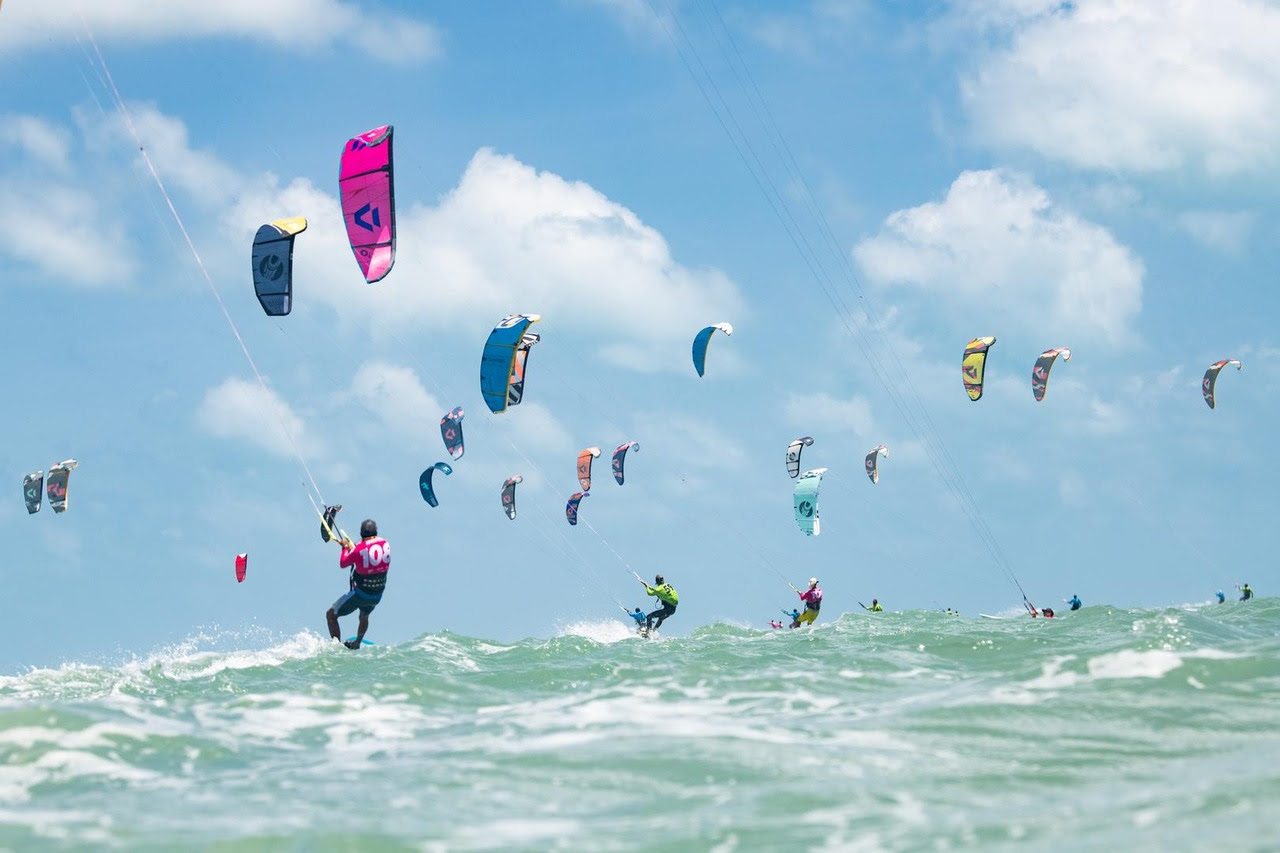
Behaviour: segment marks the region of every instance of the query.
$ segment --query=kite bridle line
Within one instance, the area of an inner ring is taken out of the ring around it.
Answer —
[[[257,366],[201,256],[195,245],[144,144],[87,22],[81,15],[81,21],[111,91],[115,104],[149,172],[160,192],[219,308],[259,384],[269,401],[274,401],[275,397]],[[291,447],[315,494],[320,495],[321,491],[278,407],[268,406]]]

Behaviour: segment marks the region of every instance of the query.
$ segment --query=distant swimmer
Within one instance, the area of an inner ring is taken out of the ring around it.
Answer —
[[[1082,602],[1077,595],[1073,594],[1072,598],[1068,600],[1070,606],[1070,610],[1074,611],[1079,610],[1082,606]]]
[[[666,583],[663,575],[658,574],[652,587],[641,579],[641,584],[645,585],[647,594],[658,599],[661,607],[647,615],[645,619],[645,630],[647,634],[660,628],[665,619],[675,613],[678,605],[678,593],[670,584]],[[657,622],[653,624],[655,617]]]
[[[873,612],[882,612],[884,608],[878,601],[879,600],[874,597],[870,606],[863,605],[866,610]]]
[[[1242,594],[1239,600],[1244,601],[1251,599],[1254,595],[1253,591],[1247,582],[1240,587]]]
[[[1216,594],[1217,599],[1219,604],[1224,603],[1226,599],[1223,590],[1218,590]]]
[[[805,609],[803,613],[796,617],[790,627],[796,628],[803,624],[812,624],[819,614],[823,594],[818,585],[818,578],[810,578],[808,589],[803,592],[797,591],[800,598],[805,603]]]
[[[325,615],[332,639],[342,639],[338,618],[356,610],[360,611],[357,636],[344,642],[349,649],[356,649],[360,647],[368,627],[369,615],[381,600],[384,591],[390,563],[390,547],[388,541],[378,536],[376,521],[367,518],[360,524],[361,543],[355,544],[344,538],[337,539],[342,548],[339,565],[343,568],[350,568],[350,590],[336,601]]]

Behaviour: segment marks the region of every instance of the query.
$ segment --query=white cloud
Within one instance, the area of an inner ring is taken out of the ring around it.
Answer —
[[[1007,312],[1053,336],[1068,335],[1073,341],[1102,337],[1116,344],[1132,336],[1129,325],[1141,308],[1144,268],[1140,261],[1105,229],[1055,207],[1044,190],[1016,173],[997,171],[963,172],[952,184],[945,200],[895,212],[886,219],[882,232],[857,244],[854,255],[874,284],[918,287],[963,322]]]
[[[196,413],[196,420],[199,426],[217,437],[245,439],[277,455],[292,456],[298,453],[308,456],[319,452],[318,442],[308,435],[303,421],[281,397],[257,383],[232,377],[208,390]]]
[[[446,409],[437,399],[425,390],[412,369],[379,361],[372,361],[362,364],[353,377],[350,394],[364,409],[379,420],[391,430],[410,437],[420,437],[434,429]]]
[[[1079,0],[1069,3],[1034,0],[995,0],[975,16],[970,3],[957,4],[957,17],[973,25],[995,27],[995,47],[978,59],[976,69],[962,81],[961,90],[979,137],[994,144],[1031,148],[1045,156],[1083,167],[1153,172],[1195,167],[1215,175],[1273,168],[1280,157],[1280,64],[1274,60],[1280,40],[1280,7],[1258,0],[1184,0],[1174,3],[1152,3],[1147,0]]]
[[[817,53],[820,45],[847,45],[850,39],[856,36],[874,10],[865,0],[813,0],[803,9],[785,13],[764,13],[744,23],[752,38],[776,51],[808,57]]]
[[[30,264],[50,283],[86,286],[119,285],[129,280],[137,269],[129,251],[123,225],[118,217],[107,216],[96,198],[81,190],[53,184],[36,186],[34,182],[12,177],[7,187],[0,191],[0,252]]]
[[[821,428],[826,428],[831,439],[846,436],[851,433],[865,442],[871,441],[876,432],[868,401],[859,395],[846,400],[838,399],[824,392],[812,394],[789,394],[783,407],[787,417],[793,424],[803,424],[805,429],[817,432]]]
[[[441,53],[440,36],[432,25],[367,4],[334,0],[273,0],[267,7],[259,0],[220,0],[216,2],[156,2],[152,0],[113,0],[109,2],[84,3],[79,0],[43,0],[13,3],[5,11],[4,27],[0,27],[0,47],[8,51],[42,47],[49,41],[80,40],[87,29],[99,39],[138,42],[234,37],[260,41],[299,51],[314,51],[350,43],[374,58],[407,65],[433,58]]]
[[[0,116],[0,141],[9,152],[9,157],[13,157],[13,146],[17,147],[28,157],[46,167],[61,173],[68,171],[71,140],[67,130],[36,117],[16,115]]]
[[[1178,216],[1178,225],[1199,242],[1207,247],[1229,255],[1236,255],[1243,251],[1252,233],[1256,220],[1256,215],[1247,211],[1187,211]]]

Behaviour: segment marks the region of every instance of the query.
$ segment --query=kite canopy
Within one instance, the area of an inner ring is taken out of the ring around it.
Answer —
[[[719,330],[726,335],[732,335],[733,329],[729,323],[723,322],[702,329],[695,337],[692,347],[692,356],[695,369],[700,377],[704,375],[706,355],[709,342],[714,331]]]
[[[1069,348],[1064,347],[1045,350],[1037,359],[1033,368],[1032,377],[1032,390],[1036,401],[1042,401],[1045,395],[1050,371],[1057,357],[1061,355],[1063,361],[1069,361],[1071,357],[1071,352]]]
[[[441,435],[447,450],[453,460],[456,461],[462,457],[464,453],[462,422],[465,413],[462,407],[455,407],[446,414],[440,421]]]
[[[597,445],[581,450],[577,458],[576,473],[583,492],[589,491],[591,484],[591,469],[593,459],[601,456],[601,450]]]
[[[866,472],[873,484],[878,484],[878,469],[877,464],[879,455],[888,456],[888,449],[885,445],[880,444],[867,453],[865,460],[865,464]]]
[[[788,445],[786,453],[786,463],[788,475],[793,479],[799,476],[800,470],[800,460],[802,451],[804,447],[811,446],[814,442],[812,437],[805,436],[795,439]]]
[[[339,185],[342,209],[349,242],[367,282],[372,283],[383,279],[393,267],[395,248],[395,224],[392,155],[392,126],[388,125],[365,132],[349,140],[344,147],[340,164]]]
[[[273,221],[258,228],[252,248],[252,271],[256,296],[267,316],[284,316],[290,313],[292,306],[292,264],[294,237],[307,229],[307,221],[303,216]]]
[[[1205,402],[1211,409],[1215,409],[1215,387],[1219,372],[1227,365],[1235,365],[1238,371],[1242,369],[1242,363],[1234,358],[1213,363],[1206,371],[1202,383],[1202,392]]]
[[[579,505],[582,499],[590,494],[587,492],[575,492],[568,500],[566,507],[566,517],[570,525],[576,526],[578,518]]]
[[[794,492],[794,511],[797,524],[805,535],[817,536],[820,532],[819,515],[817,502],[821,479],[827,468],[817,468],[803,473],[796,484]]]
[[[530,348],[540,340],[540,336],[536,333],[526,331],[531,324],[540,321],[540,314],[512,314],[502,319],[490,333],[483,349],[480,370],[480,386],[487,405],[493,413],[504,413],[509,406],[518,405],[522,400],[526,366]]]
[[[625,457],[629,449],[639,453],[639,444],[635,441],[627,441],[616,448],[612,457],[612,470],[614,478],[619,485],[623,485],[624,481],[624,467]]]
[[[973,338],[965,348],[962,364],[963,381],[965,389],[971,400],[976,401],[982,397],[985,366],[988,350],[996,341],[995,336]]]
[[[516,518],[515,495],[515,489],[516,485],[523,482],[523,475],[515,475],[504,482],[501,493],[501,500],[504,511],[509,519],[513,520]]]
[[[67,509],[68,491],[68,480],[71,471],[79,466],[75,459],[69,459],[51,466],[46,479],[46,490],[51,506],[55,513],[62,513]]]
[[[23,482],[23,490],[26,507],[29,514],[37,513],[41,507],[43,492],[43,471],[36,471],[25,476]]]
[[[446,462],[436,462],[421,473],[419,484],[421,493],[424,500],[432,507],[438,507],[438,500],[434,492],[432,484],[433,471],[440,470],[446,475],[452,475],[452,467]]]
[[[247,570],[247,553],[241,553],[236,556],[235,561],[235,571],[237,582],[244,582]]]

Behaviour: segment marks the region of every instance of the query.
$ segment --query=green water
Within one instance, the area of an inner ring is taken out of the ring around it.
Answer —
[[[620,620],[572,626],[556,637],[505,645],[447,634],[350,651],[315,635],[200,638],[183,647],[110,667],[73,664],[0,678],[0,844],[12,849],[423,850],[896,850],[1001,849],[1276,850],[1272,832],[1280,813],[1280,600],[1136,611],[1093,606],[1055,620],[955,618],[932,612],[849,615],[804,631],[762,631],[721,624],[693,629],[688,636],[639,641]]]

